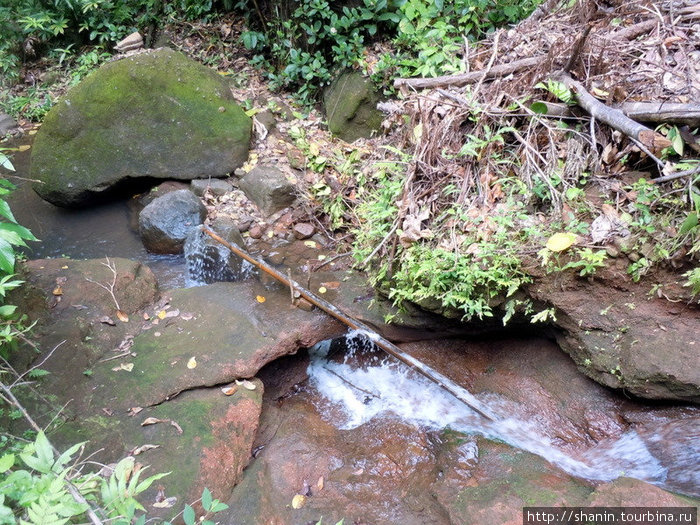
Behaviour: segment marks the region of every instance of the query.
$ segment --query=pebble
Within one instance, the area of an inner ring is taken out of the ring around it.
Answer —
[[[263,230],[258,224],[251,226],[248,231],[249,234],[251,238],[256,239],[260,239],[263,235]]]
[[[300,240],[307,239],[313,236],[316,230],[314,226],[310,223],[302,222],[303,223],[298,223],[294,225],[293,229],[295,237]]]

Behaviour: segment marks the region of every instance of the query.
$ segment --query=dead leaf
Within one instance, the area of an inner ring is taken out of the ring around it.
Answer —
[[[123,370],[128,372],[132,371],[134,367],[134,363],[121,363],[120,365],[113,368],[112,367],[112,371],[118,371]]]
[[[128,415],[131,416],[137,415],[139,413],[144,409],[141,407],[131,407],[128,411]]]
[[[55,296],[59,296],[63,295],[63,291],[61,286],[57,286],[53,289],[52,294]]]
[[[306,496],[299,494],[298,494],[293,497],[292,502],[292,508],[295,509],[300,509],[306,504],[307,498]]]
[[[165,314],[165,318],[171,318],[176,317],[180,315],[180,311],[178,309],[174,309],[174,310],[169,311]]]
[[[121,310],[117,310],[116,315],[119,320],[124,323],[130,322],[129,321],[129,317],[126,313]]]
[[[325,483],[324,477],[322,475],[318,480],[316,484],[317,489],[319,490],[323,490]]]
[[[186,321],[190,320],[194,318],[194,315],[190,313],[182,313],[180,317],[181,317],[181,319]]]
[[[108,416],[112,416],[113,415],[113,411],[112,410],[105,407],[102,408],[103,413]]]
[[[155,508],[170,508],[174,506],[177,501],[177,497],[169,497],[159,502],[154,503],[151,505]]]
[[[339,288],[340,286],[340,282],[338,281],[332,281],[328,282],[325,282],[321,283],[322,286],[330,290],[334,290]]]
[[[188,369],[193,369],[197,367],[197,364],[196,357],[193,356],[188,360],[187,365],[186,365]]]
[[[161,332],[156,331],[155,333],[154,331],[154,337],[159,337],[161,336]]]
[[[237,386],[229,386],[221,388],[221,391],[227,396],[233,395],[238,389]]]
[[[257,294],[256,299],[259,303],[263,303],[267,300],[266,299],[264,296],[258,295]]]
[[[250,390],[254,390],[256,389],[256,385],[252,382],[246,379],[242,379],[244,380],[236,380],[236,384],[239,385],[243,386],[245,389]]]
[[[117,324],[108,316],[104,316],[99,319],[100,324],[101,323],[106,324],[110,326],[114,326]]]
[[[129,455],[134,456],[136,456],[146,451],[158,448],[160,447],[160,445],[150,444],[145,444],[143,445],[138,447],[132,450]]]
[[[175,428],[178,434],[183,434],[183,431],[179,424],[175,421],[174,420],[170,420],[170,424]]]
[[[146,321],[150,320],[150,315],[149,317],[148,313],[144,312],[143,315],[143,319]]]
[[[308,241],[304,241],[304,245],[311,248],[315,248],[317,247],[317,243],[315,241],[307,240]]]
[[[141,426],[146,426],[155,424],[163,422],[163,420],[153,417],[147,417],[141,424]]]

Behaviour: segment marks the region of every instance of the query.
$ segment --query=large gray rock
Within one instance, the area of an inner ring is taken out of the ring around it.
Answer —
[[[145,247],[150,251],[156,253],[178,253],[182,252],[185,241],[191,230],[202,224],[207,212],[206,208],[199,198],[188,190],[176,190],[155,199],[142,210],[139,216],[139,230]]]
[[[60,206],[78,206],[86,204],[130,179],[148,177],[186,180],[224,176],[244,163],[247,157],[251,131],[251,120],[236,103],[225,80],[208,68],[169,48],[134,55],[106,64],[68,92],[47,115],[32,148],[32,178],[41,180],[34,189],[46,200]]]
[[[265,215],[270,215],[292,204],[295,199],[295,187],[286,177],[283,172],[272,166],[257,166],[242,178],[239,183],[239,188],[245,193],[248,198],[252,200]]]
[[[379,97],[369,80],[357,72],[348,72],[339,76],[324,93],[324,108],[327,116],[329,128],[331,132],[347,142],[351,142],[359,138],[367,138],[380,129],[383,118],[382,114],[376,107]]]

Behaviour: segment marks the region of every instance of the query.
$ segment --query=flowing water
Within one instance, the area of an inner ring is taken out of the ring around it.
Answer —
[[[442,388],[391,357],[377,351],[363,333],[351,332],[345,337],[345,345],[324,341],[311,349],[308,371],[311,383],[321,396],[318,406],[327,418],[344,429],[356,428],[375,418],[390,414],[425,428],[440,430],[446,427],[468,434],[479,434],[491,439],[498,439],[542,457],[571,475],[589,480],[610,481],[622,476],[632,477],[695,496],[700,496],[700,434],[688,441],[695,445],[664,464],[649,451],[648,443],[666,439],[661,425],[656,432],[645,432],[644,439],[633,429],[613,439],[603,439],[594,446],[573,453],[559,448],[543,433],[539,423],[517,417],[518,409],[511,401],[490,393],[476,396],[484,407],[494,416],[495,421],[490,421],[476,413]],[[341,358],[333,355],[333,346],[347,346]],[[695,430],[700,431],[700,425],[694,425]]]

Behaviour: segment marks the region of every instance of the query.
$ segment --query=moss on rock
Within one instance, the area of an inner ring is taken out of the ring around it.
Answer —
[[[374,132],[380,129],[383,117],[381,112],[376,109],[376,105],[379,100],[379,96],[374,90],[369,80],[357,72],[346,72],[338,77],[324,93],[324,105],[330,131],[345,141],[351,142],[359,138],[368,137]]]
[[[188,180],[198,178],[223,176],[243,164],[247,156],[251,131],[251,120],[235,102],[226,82],[212,70],[171,49],[159,49],[106,64],[67,93],[47,115],[33,146],[31,176],[42,181],[34,189],[45,199],[59,206],[77,206],[89,202],[103,192],[128,179],[150,177]]]

